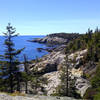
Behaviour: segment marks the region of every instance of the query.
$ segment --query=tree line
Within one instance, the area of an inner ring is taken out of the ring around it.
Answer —
[[[93,30],[89,28],[87,32],[80,37],[69,43],[66,48],[66,52],[70,54],[71,53],[82,50],[86,49],[88,50],[86,56],[85,54],[80,64],[80,66],[82,65],[84,69],[85,67],[87,71],[90,71],[90,73],[85,73],[84,71],[84,77],[88,80],[89,80],[92,86],[92,87],[88,89],[84,96],[85,99],[89,99],[93,100],[91,99],[95,100],[94,99],[98,100],[100,97],[100,30],[98,28],[98,26],[93,32]],[[94,71],[92,73],[92,71],[94,67]]]

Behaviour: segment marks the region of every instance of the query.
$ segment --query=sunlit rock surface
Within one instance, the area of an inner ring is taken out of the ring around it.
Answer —
[[[47,78],[48,80],[48,85],[45,86],[45,88],[47,91],[47,95],[53,94],[55,92],[55,88],[60,84],[59,73],[60,75],[60,70],[66,65],[65,63],[65,59],[66,55],[64,53],[62,49],[62,51],[56,50],[58,51],[54,51],[47,55],[44,56],[44,58],[43,56],[39,62],[33,65],[34,67],[38,67],[38,70],[41,71],[43,70],[45,72],[43,76]],[[87,52],[87,49],[79,51],[73,53],[68,56],[68,62],[70,62],[69,65],[70,76],[74,77],[76,80],[75,84],[78,84],[76,85],[75,85],[78,92],[78,94],[79,92],[81,96],[83,96],[90,85],[88,81],[87,80],[82,78],[83,74],[83,70],[81,66],[80,67],[80,62],[84,56]],[[75,61],[73,64],[73,60]],[[75,67],[79,66],[78,67],[78,68]],[[85,80],[84,82],[82,81]]]
[[[56,89],[55,89],[60,83],[61,82],[59,78],[60,75],[58,74],[60,74],[59,71],[55,71],[55,72],[48,73],[43,76],[47,78],[49,83],[46,85],[45,86],[45,87],[48,92],[47,94],[49,95],[55,93]]]
[[[4,93],[0,93],[0,100],[78,100],[70,97],[60,97],[46,96],[41,96],[35,95],[34,97],[34,95],[20,96],[11,96]]]

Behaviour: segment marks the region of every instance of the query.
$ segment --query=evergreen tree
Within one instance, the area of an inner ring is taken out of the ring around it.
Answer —
[[[56,93],[54,93],[54,95],[65,96],[71,97],[80,98],[79,94],[76,93],[75,84],[75,79],[73,78],[72,80],[71,74],[69,70],[70,70],[69,66],[71,62],[68,58],[67,48],[66,50],[65,48],[65,55],[66,55],[65,59],[65,63],[64,63],[60,73],[60,77],[59,77],[61,81],[61,83],[56,89]]]
[[[17,85],[17,91],[20,91],[20,79],[21,75],[18,67],[16,66],[20,64],[20,63],[17,58],[17,55],[21,53],[21,51],[25,48],[21,49],[17,49],[19,50],[14,49],[14,45],[15,45],[13,41],[13,38],[17,36],[19,34],[15,34],[16,31],[15,28],[12,27],[10,23],[9,22],[7,28],[6,26],[7,31],[8,32],[4,33],[5,37],[6,38],[4,43],[5,47],[6,47],[5,52],[3,56],[5,63],[6,61],[5,65],[2,69],[4,70],[1,71],[4,72],[5,72],[7,77],[8,82],[8,84],[9,82],[8,87],[10,87],[9,93],[10,91],[12,93],[13,92],[16,85]],[[4,68],[6,69],[3,69],[3,68]]]
[[[28,67],[28,63],[26,55],[24,53],[24,67],[26,79],[25,80],[25,92],[28,93],[28,77],[27,77],[29,74]]]
[[[89,27],[88,31],[87,35],[88,33],[88,39],[91,40],[92,39],[93,29],[92,31]]]

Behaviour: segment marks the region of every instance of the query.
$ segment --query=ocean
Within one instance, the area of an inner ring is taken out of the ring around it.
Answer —
[[[27,40],[31,40],[35,38],[42,38],[45,36],[17,36],[19,37],[14,37],[13,40],[14,44],[15,42],[15,47],[13,48],[18,49],[20,49],[24,47],[26,48],[20,53],[22,54],[18,55],[18,59],[21,61],[24,61],[24,59],[23,55],[25,54],[27,56],[28,60],[32,60],[38,58],[39,58],[49,53],[46,51],[39,52],[38,53],[37,48],[46,48],[48,47],[44,44],[43,44],[32,42],[27,41]],[[5,37],[1,36],[0,37],[0,55],[3,55],[5,51],[6,48],[5,47],[4,43]]]

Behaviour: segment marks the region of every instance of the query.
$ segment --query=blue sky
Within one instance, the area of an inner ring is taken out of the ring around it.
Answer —
[[[8,22],[12,22],[10,23],[15,27],[16,27],[17,32],[21,34],[22,35],[44,35],[52,33],[61,32],[77,32],[82,33],[86,32],[89,27],[93,29],[95,29],[97,26],[100,27],[100,0],[0,0],[0,33],[4,32]]]

